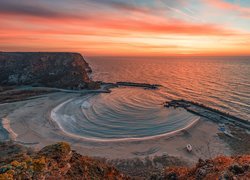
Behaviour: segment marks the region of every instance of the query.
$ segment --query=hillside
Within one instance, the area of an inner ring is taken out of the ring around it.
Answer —
[[[44,148],[37,152],[23,146],[9,142],[7,143],[0,143],[0,179],[80,179],[160,179],[228,179],[250,179],[250,155],[245,155],[233,157],[229,157],[221,156],[214,159],[205,160],[201,160],[193,167],[182,166],[176,167],[168,165],[160,172],[148,172],[143,172],[149,175],[147,177],[138,175],[134,178],[133,174],[127,171],[123,171],[121,167],[121,163],[115,165],[120,171],[103,161],[81,155],[71,149],[67,143],[62,142],[44,147]],[[139,163],[137,168],[133,162],[133,171],[141,171]],[[148,171],[152,171],[149,168]],[[130,174],[130,178],[127,174]]]
[[[66,143],[61,142],[56,144],[47,146],[42,149],[38,152],[34,152],[28,149],[21,146],[10,143],[2,143],[0,147],[0,179],[65,179],[128,179],[130,178],[124,175],[114,168],[107,165],[97,160],[81,155],[76,152],[71,150],[70,146]]]
[[[41,86],[62,88],[73,89],[80,89],[87,88],[94,89],[98,87],[95,83],[90,80],[88,73],[93,72],[88,64],[84,59],[81,54],[77,53],[60,53],[38,52],[0,52],[0,86],[21,85],[32,85]]]
[[[223,180],[240,179],[250,179],[250,155],[244,155],[240,156],[230,157],[220,156],[214,159],[202,160],[200,159],[198,163],[194,167],[190,168],[186,167],[170,167],[166,168],[164,174],[160,177],[164,179],[178,179],[182,180],[191,179],[202,179],[206,180],[219,179]]]

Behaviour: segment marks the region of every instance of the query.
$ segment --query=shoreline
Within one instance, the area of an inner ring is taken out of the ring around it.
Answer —
[[[17,134],[13,131],[11,127],[10,122],[7,118],[2,118],[2,123],[1,121],[2,126],[8,133],[9,138],[11,141],[15,141],[18,136],[18,134]]]
[[[182,108],[187,110],[187,111],[197,115],[202,116],[211,120],[217,123],[231,123],[237,126],[241,126],[243,128],[250,130],[250,121],[237,117],[225,112],[210,107],[196,102],[184,100],[182,99],[180,100],[173,100],[169,102],[165,102],[164,105],[164,107],[168,108],[172,107],[177,108]]]
[[[161,135],[161,137],[156,137],[144,140],[140,139],[131,141],[118,141],[114,142],[98,141],[88,141],[81,138],[71,137],[61,130],[55,122],[50,118],[52,109],[65,102],[73,98],[81,97],[81,94],[77,93],[55,92],[44,95],[37,99],[30,99],[13,103],[5,104],[0,104],[1,108],[4,107],[8,112],[7,117],[10,121],[11,129],[18,135],[15,142],[38,149],[42,148],[46,145],[61,141],[69,142],[75,150],[86,155],[94,157],[104,157],[108,159],[118,159],[143,158],[147,156],[158,156],[163,154],[167,154],[172,156],[181,157],[189,161],[194,162],[200,157],[205,157],[202,153],[195,150],[193,153],[187,153],[185,148],[186,144],[193,144],[194,149],[198,149],[206,144],[205,140],[212,142],[212,148],[216,153],[220,149],[224,149],[226,153],[230,155],[230,151],[223,142],[222,142],[215,136],[218,132],[218,125],[203,118],[200,118],[200,120],[187,129],[178,132],[171,136]],[[16,108],[10,108],[14,103]],[[84,96],[88,94],[85,92]]]
[[[11,102],[13,103],[0,104],[1,109],[3,106],[6,110],[5,114],[0,112],[0,118],[6,118],[9,122],[7,124],[8,132],[16,135],[14,142],[20,144],[37,149],[40,149],[47,145],[62,141],[69,142],[74,150],[76,150],[84,155],[95,157],[106,158],[110,160],[119,159],[127,159],[151,157],[157,156],[161,156],[165,154],[183,159],[191,163],[195,162],[200,158],[204,159],[217,156],[218,155],[232,155],[234,148],[232,148],[231,140],[221,137],[218,122],[214,122],[204,117],[199,116],[199,120],[195,121],[187,126],[175,132],[142,138],[110,140],[94,140],[75,135],[71,135],[63,130],[57,122],[51,116],[53,110],[59,106],[68,102],[75,98],[83,98],[83,96],[91,96],[92,92],[88,93],[89,89],[84,91],[78,92],[59,91],[45,94],[41,96],[26,99],[23,101]],[[193,147],[193,152],[189,154],[186,150],[186,145],[190,143]],[[102,88],[103,89],[107,88],[109,92],[111,88],[115,88],[109,84],[105,84]],[[96,94],[102,93],[101,91]],[[227,137],[228,138],[235,138],[233,137]],[[210,151],[212,151],[212,156]]]
[[[154,139],[162,137],[166,137],[173,136],[176,134],[180,133],[182,131],[187,130],[196,124],[200,119],[200,117],[198,117],[191,123],[184,127],[180,129],[174,130],[174,131],[161,134],[150,136],[134,138],[122,138],[106,139],[90,138],[74,134],[68,132],[64,129],[63,128],[57,120],[56,113],[62,106],[72,101],[74,99],[70,99],[60,104],[53,109],[52,109],[50,113],[50,117],[59,127],[64,133],[68,135],[73,137],[78,138],[89,141],[100,142],[115,142],[130,141],[134,141],[147,140]]]

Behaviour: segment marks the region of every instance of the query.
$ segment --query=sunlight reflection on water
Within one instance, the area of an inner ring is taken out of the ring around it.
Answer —
[[[154,99],[160,103],[159,98],[174,99],[178,99],[182,98],[203,103],[207,105],[230,113],[243,119],[250,120],[250,57],[203,57],[173,58],[175,57],[167,58],[112,58],[92,57],[87,59],[93,70],[93,80],[100,80],[108,82],[125,81],[152,83],[160,84],[164,86],[158,93],[153,93],[151,99]]]

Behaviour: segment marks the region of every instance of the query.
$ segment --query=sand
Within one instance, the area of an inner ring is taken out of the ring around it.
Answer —
[[[152,139],[144,140],[109,142],[97,142],[71,136],[63,132],[58,125],[58,124],[51,119],[51,110],[67,100],[80,96],[80,94],[75,93],[57,92],[39,96],[36,98],[24,101],[2,104],[0,106],[0,116],[2,124],[9,133],[9,137],[16,142],[39,149],[46,145],[61,141],[65,141],[70,143],[73,149],[84,155],[102,157],[109,159],[124,159],[137,157],[144,158],[147,156],[152,156],[166,154],[179,157],[192,162],[197,161],[198,158],[208,158],[222,154],[225,155],[231,155],[231,149],[218,137],[218,125],[204,118],[200,118],[196,124],[186,130],[183,130],[175,134],[157,137]],[[189,154],[185,148],[187,144],[191,144],[193,147],[193,151]],[[6,133],[0,127],[0,134]]]

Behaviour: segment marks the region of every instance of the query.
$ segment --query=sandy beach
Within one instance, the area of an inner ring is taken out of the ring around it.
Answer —
[[[75,93],[56,92],[39,96],[35,98],[28,100],[11,103],[1,104],[0,108],[4,110],[0,112],[1,122],[9,133],[9,138],[21,144],[33,147],[33,148],[40,149],[46,145],[61,141],[69,142],[72,146],[72,148],[85,155],[99,157],[104,157],[108,159],[125,159],[137,157],[140,158],[144,158],[147,156],[153,156],[166,154],[168,155],[180,157],[191,162],[195,161],[199,158],[208,158],[222,154],[227,155],[231,154],[230,148],[218,137],[218,125],[204,118],[200,118],[196,124],[187,129],[171,135],[156,137],[152,139],[127,141],[105,142],[87,140],[83,138],[78,138],[70,135],[62,131],[56,122],[51,119],[51,111],[60,104],[76,97],[81,98],[82,95]],[[187,144],[192,144],[193,149],[192,153],[188,153],[185,148]],[[1,131],[2,134],[7,132]]]

